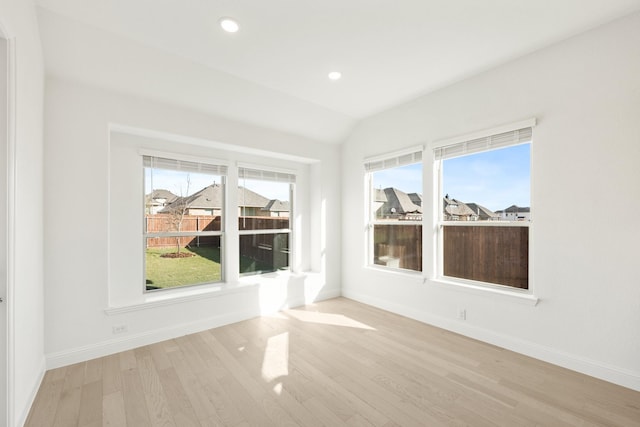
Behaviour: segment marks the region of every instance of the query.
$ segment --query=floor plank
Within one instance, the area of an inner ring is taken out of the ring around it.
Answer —
[[[74,426],[234,426],[422,426],[577,426],[640,427],[640,393],[533,359],[344,298],[326,301],[205,331],[46,372],[25,427]]]

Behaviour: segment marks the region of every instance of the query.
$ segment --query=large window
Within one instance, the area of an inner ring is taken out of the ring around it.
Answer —
[[[423,211],[422,188],[423,177],[422,172],[422,151],[411,151],[381,159],[368,160],[365,164],[369,197],[369,222],[368,226],[369,264],[393,268],[417,271],[422,271],[422,219]]]
[[[145,291],[148,291],[207,283],[218,282],[223,278],[221,266],[223,230],[224,194],[224,181],[226,173],[226,166],[148,156],[144,156],[144,204]]]
[[[289,269],[290,263],[290,252],[292,235],[291,230],[292,198],[295,179],[295,175],[288,173],[268,171],[244,167],[238,169],[239,178],[238,199],[237,204],[238,214],[240,271],[240,275],[256,274]]]
[[[436,148],[434,153],[436,165],[440,172],[440,216],[439,227],[440,276],[455,280],[472,281],[524,289],[529,289],[529,236],[531,215],[530,202],[530,156],[532,129],[528,127],[456,143]]]

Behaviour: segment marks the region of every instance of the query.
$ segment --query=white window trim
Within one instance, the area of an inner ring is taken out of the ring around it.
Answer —
[[[535,282],[533,276],[533,232],[533,215],[526,221],[445,221],[441,219],[443,210],[442,177],[442,160],[436,160],[433,154],[436,149],[473,140],[529,127],[533,129],[537,123],[536,117],[525,120],[441,140],[436,141],[429,145],[435,180],[433,184],[434,192],[434,206],[438,206],[434,221],[434,237],[436,253],[436,261],[435,270],[431,276],[425,279],[426,283],[455,290],[480,294],[501,296],[514,301],[521,302],[535,306],[538,301],[534,291]],[[443,274],[444,263],[443,244],[443,229],[445,225],[462,226],[482,226],[525,227],[529,229],[528,274],[528,289],[524,289],[503,285],[447,276]],[[533,200],[531,200],[530,210],[533,211]],[[501,148],[517,145],[513,144]],[[533,152],[533,142],[531,146]]]
[[[533,306],[537,305],[539,298],[533,293],[526,290],[488,283],[458,279],[454,280],[447,277],[440,277],[442,278],[425,279],[426,285],[439,289],[485,296],[493,298],[497,297],[508,302],[513,302]]]
[[[162,292],[148,292],[144,294],[142,302],[137,302],[120,306],[110,306],[103,311],[110,316],[165,306],[180,304],[191,301],[198,301],[204,298],[215,298],[230,294],[249,291],[260,285],[255,283],[245,283],[237,282],[233,283],[225,282],[218,282],[199,285],[186,286],[175,288],[169,288]]]

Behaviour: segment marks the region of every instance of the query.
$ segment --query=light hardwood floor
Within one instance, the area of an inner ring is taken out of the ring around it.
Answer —
[[[592,378],[343,298],[339,298],[269,316],[257,318],[47,372],[25,426],[179,426],[372,426],[640,426],[640,393]]]

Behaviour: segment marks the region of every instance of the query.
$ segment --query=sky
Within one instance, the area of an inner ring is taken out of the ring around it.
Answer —
[[[514,204],[524,208],[530,206],[530,144],[523,144],[496,150],[488,151],[471,155],[443,160],[443,194],[466,203],[477,203],[493,211],[502,210]],[[211,184],[222,182],[222,177],[205,174],[191,173],[159,169],[153,169],[153,186],[157,189],[166,189],[179,196],[192,194]],[[373,173],[373,184],[375,188],[395,187],[407,193],[415,193],[423,194],[421,164],[414,164],[380,171]],[[289,186],[285,183],[240,179],[239,184],[269,199],[289,200]],[[145,194],[150,193],[149,169],[146,169],[147,176]],[[191,181],[187,192],[187,175]]]
[[[444,160],[442,169],[443,189],[443,194],[466,203],[477,203],[493,211],[502,210],[514,204],[523,207],[530,207],[530,144],[523,144],[496,150],[488,151],[466,156]],[[397,168],[381,171],[374,173],[374,186],[378,188],[395,187],[407,193],[417,192],[422,194],[421,164],[415,164]]]
[[[179,196],[185,196],[193,194],[214,183],[222,183],[222,177],[213,175],[160,169],[155,168],[153,171],[153,187],[156,189],[163,189],[168,190]],[[239,185],[249,189],[269,199],[277,199],[283,201],[289,201],[289,184],[285,183],[239,179]],[[145,194],[151,193],[151,169],[145,168]]]

